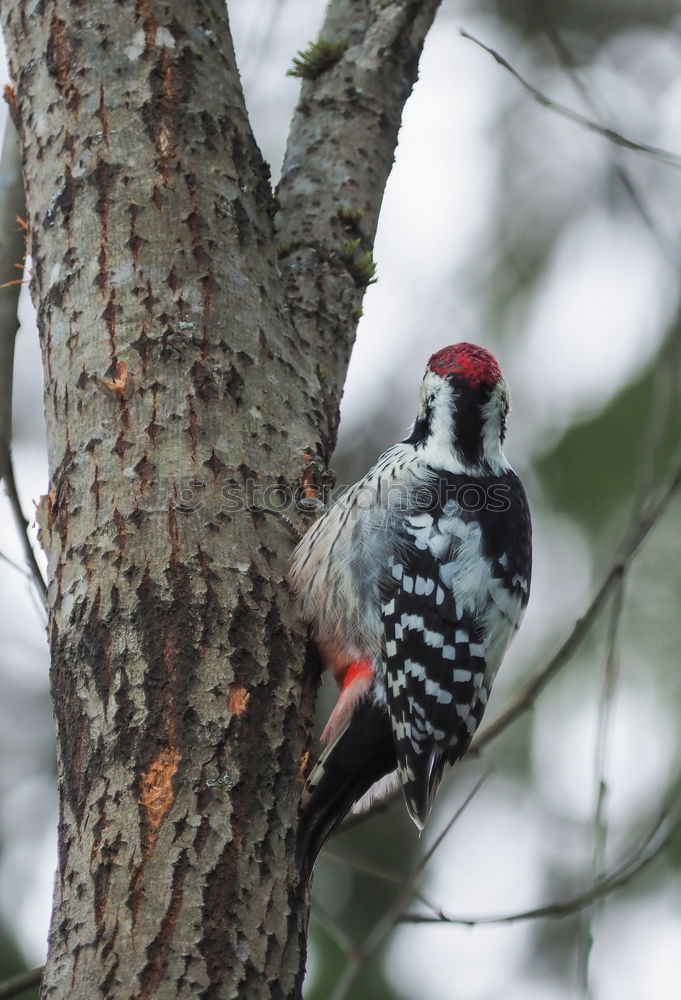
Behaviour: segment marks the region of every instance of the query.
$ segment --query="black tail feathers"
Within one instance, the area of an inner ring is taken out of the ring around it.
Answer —
[[[384,708],[367,699],[357,706],[346,729],[324,752],[309,777],[304,794],[297,843],[297,862],[303,878],[309,879],[317,857],[326,841],[354,804],[378,781],[397,767],[397,760],[388,715]]]
[[[446,760],[446,752],[434,747],[427,752],[424,751],[419,758],[413,751],[404,758],[409,769],[409,776],[402,776],[402,785],[407,809],[413,821],[419,830],[423,830],[431,810],[442,776]]]

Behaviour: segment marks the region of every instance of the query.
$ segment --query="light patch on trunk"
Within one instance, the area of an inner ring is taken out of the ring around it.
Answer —
[[[239,716],[243,715],[247,707],[251,694],[243,686],[231,685],[228,698],[228,710],[231,714]]]
[[[299,767],[298,774],[301,780],[306,780],[309,775],[312,768],[313,756],[312,752],[309,749],[304,751],[301,757]]]
[[[175,748],[168,748],[161,751],[156,758],[142,775],[140,781],[140,803],[145,813],[145,818],[152,828],[158,828],[171,808],[175,797],[172,785],[173,778],[177,770],[181,756]]]
[[[100,388],[106,387],[114,393],[122,394],[125,392],[129,369],[126,361],[119,361],[116,363],[114,376],[112,380],[101,380]]]
[[[124,53],[131,62],[137,62],[142,55],[145,49],[145,33],[143,29],[139,29],[132,37],[128,46],[124,49]]]

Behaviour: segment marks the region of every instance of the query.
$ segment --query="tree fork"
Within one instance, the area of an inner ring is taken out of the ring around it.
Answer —
[[[332,2],[326,23],[349,39],[347,51],[322,79],[305,83],[281,185],[276,239],[270,181],[247,120],[223,0],[173,5],[151,0],[121,3],[7,0],[1,11],[23,154],[33,278],[44,364],[50,486],[40,505],[41,538],[49,559],[49,625],[60,784],[59,865],[42,997],[166,998],[293,997],[301,995],[308,903],[293,863],[300,781],[306,765],[315,671],[305,668],[304,634],[291,614],[283,581],[290,540],[283,522],[251,511],[253,491],[269,486],[309,490],[309,466],[325,467],[335,441],[338,404],[363,292],[337,252],[343,224],[336,211],[349,190],[359,190],[366,219],[361,237],[370,250],[399,123],[436,2]],[[355,111],[366,125],[362,155],[334,174],[335,151],[313,137],[331,107],[341,130],[352,127],[341,105],[353,80]],[[314,212],[299,202],[307,168]],[[315,104],[318,88],[335,88],[335,96]],[[295,151],[308,147],[310,165],[295,163]]]

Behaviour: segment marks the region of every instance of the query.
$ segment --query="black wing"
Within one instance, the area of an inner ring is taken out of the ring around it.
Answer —
[[[469,479],[443,474],[437,502],[404,517],[404,543],[390,561],[390,576],[382,598],[383,662],[385,688],[400,777],[410,815],[421,828],[427,819],[446,762],[455,763],[465,752],[483,716],[498,660],[520,619],[529,591],[530,555],[529,514],[522,486],[513,473],[507,473],[508,505],[466,511],[454,498]]]

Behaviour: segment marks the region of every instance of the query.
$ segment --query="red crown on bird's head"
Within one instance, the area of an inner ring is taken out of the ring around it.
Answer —
[[[443,377],[456,376],[463,378],[472,386],[485,385],[494,387],[502,378],[501,370],[494,356],[484,348],[470,343],[464,342],[448,346],[433,354],[429,360],[428,365],[429,370]]]

